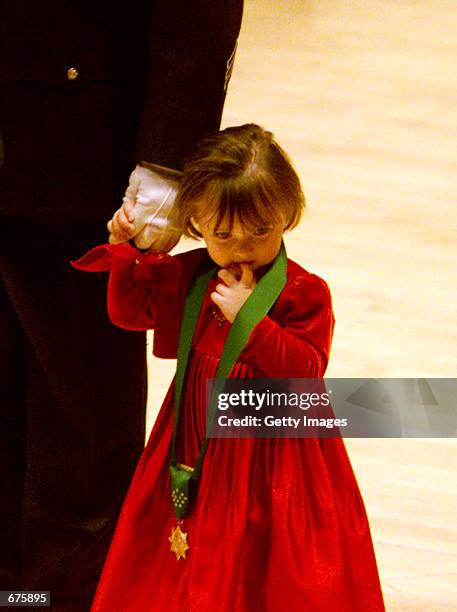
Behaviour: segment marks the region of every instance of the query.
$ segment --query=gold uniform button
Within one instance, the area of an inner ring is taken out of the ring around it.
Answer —
[[[74,80],[78,78],[79,74],[78,70],[76,68],[72,67],[67,70],[67,76],[68,80]]]

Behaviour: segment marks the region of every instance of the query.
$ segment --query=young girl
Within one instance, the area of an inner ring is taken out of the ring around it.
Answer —
[[[154,355],[178,359],[177,375],[168,392],[127,495],[93,605],[94,611],[177,612],[242,612],[299,610],[309,612],[359,612],[384,610],[367,516],[342,439],[206,439],[206,381],[217,376],[272,378],[322,378],[327,365],[334,322],[330,293],[324,281],[286,258],[281,235],[299,222],[304,200],[297,175],[272,135],[254,124],[227,129],[204,141],[186,166],[176,202],[186,234],[203,239],[207,247],[172,257],[164,253],[142,253],[127,244],[106,245],[95,248],[74,265],[88,271],[109,270],[108,312],[115,325],[132,330],[154,329]],[[130,228],[127,218],[116,216],[110,228],[115,238],[124,239]]]

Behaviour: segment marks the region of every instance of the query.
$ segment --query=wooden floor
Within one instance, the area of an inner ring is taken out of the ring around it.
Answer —
[[[225,126],[254,121],[273,131],[296,163],[309,204],[303,223],[286,238],[289,256],[326,279],[332,290],[337,323],[328,377],[456,377],[457,365],[457,4],[442,0],[247,0],[241,37],[223,121]],[[457,611],[457,440],[352,440],[346,441],[369,514],[387,610]],[[149,428],[171,377],[174,363],[153,360],[150,366],[151,387]],[[183,244],[180,251],[195,245]]]

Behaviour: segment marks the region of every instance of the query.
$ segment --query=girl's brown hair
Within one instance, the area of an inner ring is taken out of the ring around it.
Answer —
[[[216,217],[216,227],[227,217],[231,226],[235,218],[249,225],[267,225],[285,220],[287,230],[295,227],[299,222],[305,202],[299,179],[287,155],[275,141],[273,134],[254,124],[245,125],[227,128],[203,140],[193,154],[185,162],[184,171],[176,201],[184,233],[195,238],[201,237],[199,230],[192,222],[196,215],[209,213],[211,218]]]

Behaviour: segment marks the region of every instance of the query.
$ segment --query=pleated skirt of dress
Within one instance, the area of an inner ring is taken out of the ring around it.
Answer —
[[[369,526],[364,506],[342,439],[210,439],[195,502],[180,528],[189,535],[186,559],[178,559],[170,550],[169,534],[176,523],[172,508],[169,472],[169,457],[173,425],[173,384],[167,395],[131,484],[99,584],[92,610],[98,612],[258,612],[282,612],[292,609],[305,612],[377,612],[384,608]],[[215,376],[218,358],[193,350],[186,379],[184,406],[178,436],[178,460],[193,466],[205,433],[206,421],[205,406],[206,380]],[[249,377],[254,373],[238,362],[230,376]]]

